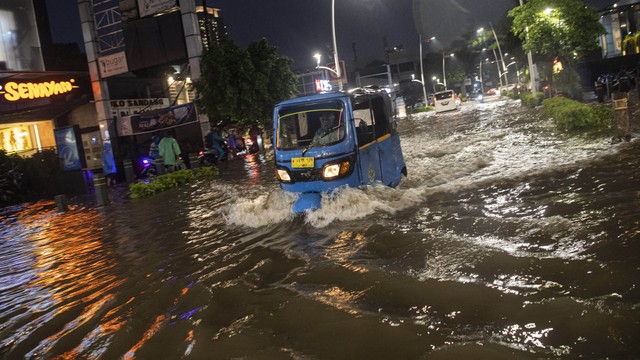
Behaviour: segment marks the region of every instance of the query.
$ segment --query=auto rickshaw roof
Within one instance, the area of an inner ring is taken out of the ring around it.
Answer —
[[[387,95],[383,90],[376,87],[364,87],[352,89],[348,92],[341,91],[321,93],[317,94],[303,96],[283,101],[278,106],[298,105],[302,103],[311,103],[319,101],[336,99],[348,97],[354,99],[364,96]]]

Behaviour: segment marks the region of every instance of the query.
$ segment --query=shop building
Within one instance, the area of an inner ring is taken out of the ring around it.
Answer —
[[[7,0],[0,3],[0,150],[26,157],[38,151],[57,148],[55,130],[67,127],[83,130],[77,134],[81,137],[83,145],[83,166],[90,166],[99,163],[101,147],[91,146],[99,143],[97,128],[93,119],[92,93],[88,74],[83,66],[71,66],[63,70],[47,63],[46,59],[51,59],[59,47],[52,43],[48,22],[45,2],[41,0],[29,1]],[[76,44],[76,51],[68,51],[74,45],[66,44],[65,47],[70,55],[67,59],[70,64],[83,64],[77,59],[80,52]],[[57,71],[48,71],[51,67]]]

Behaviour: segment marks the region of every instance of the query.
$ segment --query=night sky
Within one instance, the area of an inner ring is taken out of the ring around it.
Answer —
[[[384,58],[385,37],[388,47],[403,45],[405,49],[416,49],[419,43],[418,36],[420,31],[425,37],[436,36],[438,40],[437,46],[444,48],[460,34],[472,31],[491,22],[498,23],[510,8],[514,6],[515,0],[336,0],[336,29],[339,55],[341,59],[352,62],[354,55],[352,44],[356,42],[357,56],[361,66],[371,60]],[[245,47],[252,41],[264,37],[283,54],[294,59],[294,69],[308,68],[316,65],[312,55],[317,52],[328,53],[332,46],[331,17],[331,0],[207,0],[207,6],[219,8],[230,36],[240,46]],[[79,24],[76,0],[48,0],[47,4],[52,14],[53,42],[83,42]],[[588,4],[601,8],[614,2],[610,0],[588,0]]]

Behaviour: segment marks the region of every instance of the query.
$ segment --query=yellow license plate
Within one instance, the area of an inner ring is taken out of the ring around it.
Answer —
[[[301,157],[299,158],[292,158],[292,168],[313,168],[314,166],[314,158],[312,157]]]

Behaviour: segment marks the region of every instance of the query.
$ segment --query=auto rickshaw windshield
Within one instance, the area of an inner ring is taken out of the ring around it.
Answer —
[[[342,141],[345,137],[345,124],[343,106],[341,102],[327,102],[320,104],[315,104],[304,106],[297,106],[284,108],[279,111],[279,115],[276,134],[276,148],[282,150],[290,150],[299,149],[307,147],[317,147],[331,145]]]

